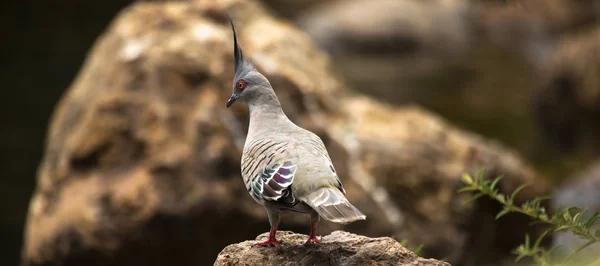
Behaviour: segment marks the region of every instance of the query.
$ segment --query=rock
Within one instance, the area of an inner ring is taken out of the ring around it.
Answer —
[[[595,27],[600,16],[596,9],[597,1],[591,0],[572,1],[568,0],[532,0],[527,1],[493,2],[489,1],[478,5],[474,21],[475,27],[480,35],[498,45],[517,51],[517,54],[523,55],[528,59],[528,63],[537,69],[544,67],[547,63],[547,59],[555,52],[556,44],[562,38],[570,36],[590,27]]]
[[[302,14],[306,11],[316,6],[322,5],[322,1],[318,0],[261,0],[267,6],[274,10],[277,14],[282,15],[289,19],[294,19],[298,16]],[[328,2],[335,1],[341,1],[339,0],[331,0]]]
[[[351,88],[394,105],[417,104],[434,111],[462,126],[486,136],[498,139],[522,152],[529,152],[532,140],[530,129],[532,124],[529,93],[535,84],[535,72],[517,48],[503,49],[487,40],[483,23],[482,6],[488,6],[478,1],[455,1],[375,0],[366,5],[360,0],[345,1],[329,1],[306,10],[297,19],[298,23],[319,45],[332,54],[336,70],[342,74]],[[524,28],[529,25],[518,25]]]
[[[549,60],[541,75],[540,85],[534,92],[534,104],[536,117],[549,141],[565,151],[581,151],[585,154],[595,156],[599,155],[600,142],[597,137],[600,132],[600,127],[597,122],[600,115],[600,60],[597,55],[600,54],[600,26],[580,35],[564,39],[560,42],[556,51]]]
[[[582,28],[595,24],[599,16],[595,9],[596,4],[594,0],[582,0],[578,1],[562,0],[519,0],[521,1],[501,2],[483,1],[479,6],[477,22],[478,22],[478,27],[488,34],[492,34],[492,39],[500,41],[517,41],[520,39],[529,38],[532,34],[534,38],[538,34],[568,34]]]
[[[122,12],[97,42],[80,73],[57,107],[50,126],[45,156],[40,166],[36,189],[31,199],[23,250],[23,265],[205,265],[213,262],[219,251],[228,244],[249,239],[269,228],[263,208],[252,200],[241,181],[239,162],[247,125],[247,109],[242,104],[226,110],[225,104],[231,92],[233,72],[232,35],[226,13],[234,19],[244,53],[269,79],[277,92],[286,113],[294,122],[320,135],[327,146],[351,201],[367,214],[368,220],[345,226],[324,222],[320,226],[320,234],[342,229],[370,236],[392,236],[397,239],[405,239],[414,247],[424,243],[424,256],[442,258],[464,265],[480,265],[504,259],[530,229],[527,222],[511,216],[497,221],[493,219],[500,207],[482,199],[469,205],[462,205],[467,194],[457,194],[461,173],[486,168],[492,176],[503,173],[506,177],[500,184],[502,193],[508,193],[525,181],[535,182],[537,186],[522,193],[519,201],[546,193],[543,181],[522,159],[502,146],[457,129],[434,114],[417,107],[393,107],[356,95],[334,74],[329,57],[317,48],[306,34],[283,21],[275,19],[256,1],[228,0],[155,3],[137,3]],[[299,232],[308,231],[308,217],[289,215],[282,219],[282,228]]]
[[[509,194],[522,183],[534,183],[520,194],[518,201],[548,194],[548,188],[543,177],[539,176],[514,153],[499,145],[453,127],[439,117],[416,106],[394,107],[384,105],[364,97],[353,97],[345,100],[342,104],[346,119],[332,120],[327,128],[328,135],[343,147],[347,154],[342,165],[345,172],[340,175],[348,178],[354,182],[344,181],[348,190],[356,185],[367,192],[373,202],[353,201],[360,207],[364,205],[367,219],[361,226],[392,230],[388,234],[397,239],[406,239],[414,245],[423,244],[423,254],[429,257],[446,258],[450,263],[464,265],[487,265],[496,263],[521,242],[524,234],[531,231],[527,216],[510,215],[496,221],[495,216],[502,207],[486,199],[479,200],[473,205],[462,205],[470,195],[455,193],[463,185],[459,178],[462,173],[473,173],[486,168],[488,177],[503,175],[504,179],[500,183],[500,192]],[[337,158],[342,157],[330,149]],[[350,226],[353,231],[359,228]]]
[[[427,86],[440,80],[464,78],[464,73],[459,66],[470,39],[470,28],[468,24],[469,13],[468,6],[465,1],[449,1],[375,0],[366,5],[362,0],[349,0],[345,1],[329,1],[305,10],[297,19],[297,23],[324,49],[334,56],[336,70],[342,73],[352,88],[367,94],[384,98],[395,103],[402,103],[415,99],[424,99],[433,88]],[[418,82],[425,79],[430,82]]]
[[[214,266],[239,265],[356,265],[429,265],[449,266],[449,263],[433,259],[425,259],[418,256],[390,237],[371,238],[341,231],[334,231],[330,235],[324,236],[321,243],[308,246],[296,246],[308,236],[285,231],[278,233],[278,237],[285,242],[280,251],[274,248],[251,247],[252,241],[246,241],[241,243],[228,245],[218,256]],[[262,240],[268,238],[268,233],[258,236],[256,240]]]
[[[600,162],[596,162],[585,170],[571,177],[563,184],[562,184],[554,191],[551,204],[554,210],[561,210],[570,207],[574,207],[586,209],[586,213],[581,217],[582,221],[586,221],[595,213],[600,211]],[[584,245],[587,241],[569,232],[557,232],[552,234],[553,238],[553,245],[559,247],[558,252],[565,254],[570,254],[571,252]],[[600,249],[600,244],[594,244],[581,251],[578,256],[584,260],[578,261],[581,265],[587,265],[592,261],[584,261],[591,258],[597,260]],[[600,229],[600,221],[597,221],[592,227],[592,232]]]
[[[498,64],[503,58],[492,61],[496,68],[496,73],[513,73],[497,79],[508,81],[497,91],[506,91],[510,98],[497,100],[513,105],[507,106],[503,110],[521,109],[520,113],[528,115],[520,118],[513,114],[511,120],[524,122],[508,124],[502,128],[510,127],[522,131],[514,136],[523,144],[520,149],[547,173],[548,177],[558,182],[595,159],[600,143],[596,137],[600,129],[597,125],[598,115],[597,79],[598,73],[597,61],[600,12],[598,12],[598,1],[592,0],[571,1],[567,0],[532,0],[530,1],[487,1],[479,5],[476,21],[476,27],[480,36],[509,51],[507,55],[518,56],[524,58],[520,65],[502,66]],[[485,105],[496,101],[488,100]],[[523,102],[516,99],[528,99]]]
[[[377,54],[409,54],[418,51],[445,51],[449,53],[460,50],[465,47],[465,43],[468,39],[468,30],[465,26],[468,6],[460,2],[434,0],[428,2],[405,0],[375,0],[366,5],[360,0],[333,1],[322,4],[305,11],[303,15],[298,18],[298,24],[324,48],[334,54],[343,53]]]

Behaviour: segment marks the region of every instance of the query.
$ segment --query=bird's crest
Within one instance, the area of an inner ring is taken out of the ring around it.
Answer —
[[[253,65],[249,62],[244,59],[242,51],[238,43],[235,28],[233,23],[231,19],[229,18],[230,23],[232,28],[234,41],[234,65],[235,75],[236,79],[242,76],[242,74],[255,69]]]

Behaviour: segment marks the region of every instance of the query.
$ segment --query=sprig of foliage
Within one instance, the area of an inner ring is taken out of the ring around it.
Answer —
[[[421,244],[416,248],[414,248],[416,249],[412,251],[414,254],[419,255],[419,254],[422,250],[424,246],[425,245]],[[405,239],[400,242],[400,244],[404,247],[406,247],[408,242],[406,239]]]
[[[588,219],[582,219],[587,210],[575,207],[570,207],[560,210],[553,214],[548,214],[542,203],[550,197],[538,197],[520,204],[515,203],[515,197],[530,184],[524,184],[515,189],[511,195],[505,195],[500,193],[498,187],[499,182],[502,178],[502,175],[493,180],[486,179],[484,171],[480,171],[473,177],[467,174],[463,175],[461,179],[465,186],[458,191],[461,192],[476,192],[465,204],[481,197],[486,196],[502,204],[503,208],[496,216],[496,220],[509,213],[519,213],[531,217],[534,223],[542,223],[551,226],[532,243],[528,235],[525,236],[525,242],[513,251],[517,256],[517,261],[525,257],[531,257],[538,265],[547,266],[552,266],[565,265],[572,262],[582,250],[596,243],[600,242],[600,229],[592,230],[592,227],[600,216],[600,212],[595,213]],[[552,247],[550,250],[540,246],[543,239],[549,234],[560,231],[563,232],[570,232],[585,240],[587,242],[563,258],[556,258],[554,250],[558,247]]]

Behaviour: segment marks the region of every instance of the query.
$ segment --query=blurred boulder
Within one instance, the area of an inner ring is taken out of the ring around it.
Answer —
[[[497,2],[483,1],[478,6],[474,21],[478,33],[495,44],[505,47],[525,56],[530,64],[537,69],[543,68],[556,51],[557,44],[563,38],[568,37],[596,26],[600,18],[600,6],[596,0],[530,0],[526,1]]]
[[[418,256],[390,237],[372,238],[341,231],[336,231],[327,236],[323,236],[322,242],[317,245],[297,246],[309,236],[286,231],[278,232],[278,237],[283,243],[282,249],[250,247],[254,241],[247,241],[227,246],[218,256],[214,266],[239,265],[263,265],[268,266],[291,265],[331,265],[423,265],[450,266],[448,263],[433,259],[425,259]],[[268,236],[268,232],[257,237],[256,240],[265,240]]]
[[[336,70],[342,73],[350,86],[364,93],[396,103],[404,103],[414,101],[421,103],[430,103],[435,100],[429,97],[437,91],[434,84],[449,82],[461,83],[460,79],[469,75],[462,67],[462,58],[470,40],[469,11],[467,2],[435,0],[431,1],[397,0],[374,0],[367,3],[360,0],[330,1],[304,11],[297,19],[297,24],[309,34],[318,45],[334,56]]]
[[[586,213],[581,217],[582,221],[586,221],[596,212],[600,212],[600,162],[596,162],[592,166],[568,179],[565,183],[561,185],[554,191],[552,199],[552,206],[555,210],[559,210],[571,207],[575,207],[585,209]],[[584,245],[587,241],[578,236],[576,236],[569,232],[557,232],[553,234],[553,245],[559,246],[558,251],[564,254],[568,254]],[[578,257],[584,258],[597,257],[600,250],[600,244],[594,244],[581,252]],[[600,229],[600,221],[597,221],[592,228],[592,232]],[[581,265],[588,264],[581,261]]]
[[[242,104],[226,110],[225,103],[231,92],[233,72],[232,36],[227,14],[233,18],[246,56],[268,77],[278,94],[287,115],[294,121],[320,135],[326,144],[350,198],[370,218],[345,226],[323,222],[320,233],[343,229],[371,236],[393,236],[415,246],[425,244],[424,256],[443,258],[464,265],[475,265],[504,259],[529,229],[526,222],[510,216],[498,221],[493,219],[500,207],[482,199],[468,206],[462,203],[469,195],[455,193],[461,187],[460,174],[486,168],[491,175],[505,174],[500,189],[507,194],[523,182],[534,182],[537,186],[525,191],[520,200],[546,193],[543,181],[515,154],[498,145],[457,129],[434,115],[418,107],[394,108],[351,93],[334,73],[328,56],[315,47],[306,34],[280,20],[275,19],[256,1],[229,0],[161,3],[138,3],[123,11],[97,42],[80,73],[57,107],[50,127],[45,156],[39,168],[37,187],[31,200],[23,251],[23,265],[202,265],[212,263],[220,250],[228,244],[252,238],[269,227],[264,210],[250,198],[241,182],[239,162],[247,125],[247,110]],[[282,228],[299,232],[308,231],[308,217],[290,215],[283,219]]]
[[[386,221],[395,239],[405,239],[415,247],[419,244],[423,245],[423,254],[429,257],[443,258],[456,265],[489,265],[505,259],[507,254],[522,241],[523,235],[533,229],[528,226],[528,218],[517,215],[509,215],[497,221],[495,217],[502,207],[487,199],[482,199],[471,205],[463,204],[470,195],[456,193],[463,185],[460,179],[461,173],[474,173],[482,169],[486,169],[488,177],[504,176],[499,186],[502,193],[510,193],[523,182],[535,184],[519,194],[517,201],[521,202],[536,196],[547,195],[548,189],[543,177],[536,174],[520,157],[500,145],[454,127],[435,115],[416,106],[390,107],[364,97],[346,98],[343,103],[344,118],[332,119],[326,129],[330,136],[343,146],[348,154],[343,165],[347,173],[341,175],[353,180],[352,185],[358,184],[377,204],[364,210],[368,218],[366,223]],[[359,206],[364,203],[360,200],[354,202]]]
[[[551,56],[541,74],[540,86],[535,91],[533,100],[536,118],[549,140],[565,151],[574,150],[580,150],[589,155],[597,155],[600,147],[600,141],[597,136],[600,132],[600,75],[600,27],[591,31],[587,31],[577,36],[566,38],[560,41],[555,53]]]
[[[556,50],[556,45],[563,37],[572,35],[596,26],[600,18],[598,1],[590,0],[478,1],[462,1],[374,0],[367,4],[359,0],[344,1],[329,1],[300,10],[301,15],[296,16],[297,23],[322,47],[333,55],[336,70],[343,74],[350,86],[362,92],[393,104],[416,103],[440,113],[444,116],[479,133],[499,139],[531,157],[539,154],[536,134],[535,130],[536,122],[531,114],[531,100],[534,87],[538,85],[538,71],[546,66]]]
[[[418,51],[438,51],[448,53],[458,52],[464,48],[468,38],[468,29],[465,24],[468,13],[467,5],[460,1],[444,1],[440,0],[426,1],[402,0],[375,0],[368,3],[358,0],[332,1],[312,8],[303,12],[304,14],[298,18],[298,23],[321,46],[335,55],[342,53],[356,53],[370,55],[395,54],[409,54]]]
[[[600,2],[593,0],[529,0],[525,1],[478,1],[475,19],[475,27],[478,36],[495,46],[506,50],[507,56],[522,58],[521,62],[513,65],[501,65],[502,59],[495,59],[495,73],[510,73],[497,81],[505,84],[496,87],[500,91],[506,91],[514,100],[500,99],[496,102],[505,102],[504,113],[512,112],[516,114],[505,118],[507,122],[503,128],[511,128],[505,132],[513,132],[515,145],[502,138],[506,142],[512,144],[528,157],[553,180],[562,180],[571,173],[587,164],[597,155],[598,145],[597,138],[590,137],[598,132],[597,125],[598,117],[589,105],[583,108],[578,98],[588,93],[580,93],[589,89],[590,83],[598,74],[591,62],[596,61],[598,52],[591,47],[597,40],[600,17]],[[490,99],[485,104],[491,104],[496,101]],[[501,117],[492,121],[503,121]],[[497,129],[490,132],[503,132]],[[590,98],[586,101],[594,101]]]
[[[532,31],[543,31],[548,33],[557,34],[568,33],[580,28],[584,28],[597,23],[600,14],[598,11],[598,3],[594,0],[518,0],[516,1],[479,1],[477,16],[478,26],[486,32],[494,35],[491,39],[500,40],[513,40],[531,37]]]
[[[321,0],[261,0],[265,5],[279,15],[281,15],[289,19],[294,19],[302,14],[306,11],[321,5],[325,2]],[[329,0],[326,2],[341,1],[339,0]]]
[[[328,1],[305,10],[297,18],[297,22],[319,45],[332,54],[336,71],[342,74],[351,88],[395,105],[415,103],[439,113],[453,122],[487,136],[493,136],[525,153],[530,147],[529,131],[531,124],[529,93],[534,84],[533,71],[521,54],[515,53],[516,49],[502,49],[490,42],[478,31],[479,5],[477,1],[411,0],[381,0],[369,1],[352,0],[348,1]]]

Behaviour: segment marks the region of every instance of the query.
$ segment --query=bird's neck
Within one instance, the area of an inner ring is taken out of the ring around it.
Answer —
[[[262,101],[259,103],[248,103],[250,116],[248,135],[249,140],[250,139],[257,136],[278,131],[289,130],[290,128],[295,126],[288,118],[283,111],[279,102],[275,96],[271,102]]]

